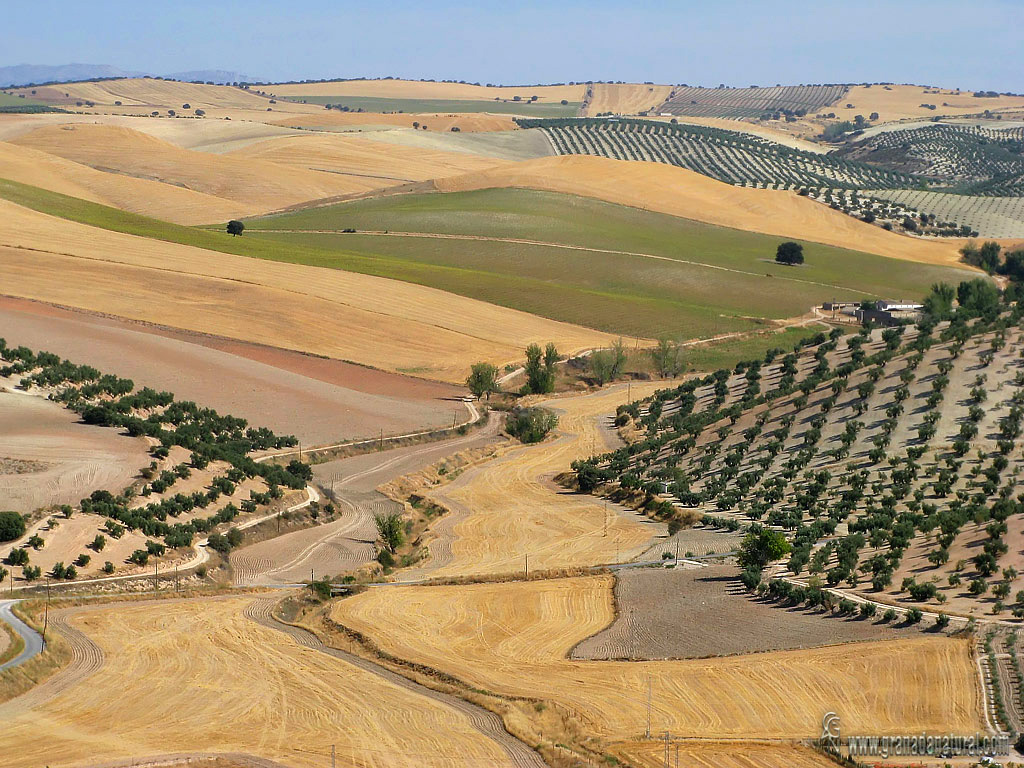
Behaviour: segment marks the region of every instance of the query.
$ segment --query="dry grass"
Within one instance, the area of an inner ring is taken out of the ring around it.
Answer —
[[[483,113],[441,114],[379,113],[364,112],[359,113],[321,110],[319,113],[307,115],[294,115],[284,118],[273,118],[272,122],[277,125],[301,128],[342,129],[360,126],[387,126],[413,128],[413,123],[426,124],[431,132],[449,132],[453,126],[458,126],[461,132],[484,132],[514,130],[516,125],[512,116]]]
[[[665,101],[672,91],[672,86],[665,85],[593,83],[592,88],[593,94],[586,111],[587,116],[607,112],[630,115],[653,109]]]
[[[727,742],[686,741],[679,745],[671,744],[669,752],[669,765],[681,765],[690,768],[780,768],[834,768],[836,763],[807,747],[773,743],[761,744],[746,742],[741,745]],[[663,768],[665,749],[663,742],[622,742],[610,746],[609,752],[637,768]]]
[[[425,180],[491,168],[502,165],[499,161],[459,152],[449,152],[381,143],[364,138],[327,133],[274,138],[244,148],[229,155],[249,160],[268,161],[281,166],[312,171],[326,171],[352,183],[351,192],[366,191],[408,182]]]
[[[558,436],[536,445],[514,448],[499,458],[471,468],[431,497],[455,511],[434,528],[438,538],[429,544],[433,558],[426,568],[431,576],[445,577],[522,571],[528,555],[531,571],[608,563],[619,557],[625,559],[640,551],[663,528],[634,515],[618,514],[590,495],[574,494],[555,485],[551,479],[574,461],[605,450],[604,437],[598,425],[599,418],[613,414],[617,405],[626,402],[627,387],[621,385],[586,396],[554,399],[543,404],[559,413]],[[663,385],[649,382],[632,387],[632,398],[649,394]]]
[[[567,86],[488,87],[469,84],[413,81],[392,79],[388,80],[354,80],[317,83],[276,84],[263,87],[266,91],[282,97],[329,96],[369,97],[399,99],[462,100],[475,100],[512,99],[516,94],[526,100],[535,94],[542,103],[558,102],[563,99],[572,102],[583,101],[584,85]]]
[[[1000,96],[996,98],[974,98],[971,92],[958,93],[948,89],[938,89],[908,85],[893,85],[889,91],[880,85],[852,87],[847,94],[822,111],[834,112],[840,120],[852,120],[858,113],[866,118],[875,111],[879,114],[878,122],[889,122],[911,118],[930,118],[936,115],[956,115],[979,114],[986,110],[999,111],[1024,107],[1024,96]],[[920,104],[935,104],[936,110],[925,109]],[[939,93],[925,93],[936,89]]]
[[[0,672],[0,705],[28,691],[54,675],[60,669],[66,666],[72,659],[72,650],[64,639],[58,634],[51,632],[47,634],[47,646],[45,651],[14,668]],[[35,629],[41,632],[44,623],[43,612],[44,601],[39,600],[20,602],[15,609],[17,616]],[[0,757],[4,750],[0,749]]]
[[[504,694],[542,698],[570,708],[590,734],[609,740],[631,739],[645,731],[647,680],[653,681],[653,731],[700,738],[805,738],[817,736],[822,711],[837,710],[848,729],[884,733],[926,730],[972,732],[982,727],[975,671],[968,641],[932,637],[702,660],[638,662],[569,661],[565,656],[578,641],[606,626],[613,618],[610,576],[448,587],[400,587],[372,590],[335,604],[335,619],[373,638],[385,651],[457,676],[474,686]]]
[[[291,639],[242,615],[251,598],[124,605],[77,614],[70,622],[100,646],[108,663],[87,680],[38,707],[6,718],[0,736],[0,767],[17,768],[40,765],[60,766],[181,752],[242,752],[284,761],[291,766],[323,766],[330,761],[331,744],[337,744],[338,766],[407,766],[410,760],[422,766],[509,765],[507,755],[473,728],[465,715],[323,653],[300,646]]]
[[[78,100],[91,101],[101,107],[113,107],[118,100],[124,108],[145,108],[149,109],[170,108],[182,111],[183,105],[188,103],[192,109],[217,107],[221,108],[266,109],[267,99],[236,87],[188,83],[141,78],[134,78],[96,82],[70,83],[36,88],[35,99],[60,104],[74,103]],[[14,92],[28,94],[31,88],[22,88]]]
[[[956,265],[959,261],[958,245],[917,239],[888,232],[860,221],[789,191],[748,189],[726,184],[687,170],[663,164],[585,156],[560,156],[527,161],[485,172],[440,180],[436,184],[441,191],[462,191],[498,187],[522,187],[575,194],[738,229],[806,240],[929,264]]]
[[[0,206],[6,225],[0,236],[0,273],[5,293],[190,330],[297,350],[452,382],[463,381],[470,364],[481,359],[503,364],[519,359],[525,343],[554,341],[565,352],[608,344],[608,336],[580,327],[552,321],[429,288],[355,273],[253,259],[96,229],[3,202]]]
[[[194,190],[155,180],[107,172],[39,150],[7,143],[0,143],[0,174],[5,178],[71,196],[176,223],[188,225],[206,222],[227,220],[247,214],[250,209],[244,204]]]
[[[335,173],[328,173],[269,162],[257,158],[196,152],[182,148],[143,132],[122,126],[81,124],[43,127],[14,139],[13,143],[45,152],[85,165],[132,177],[153,180],[203,193],[243,207],[249,213],[268,212],[303,202],[365,191],[368,185]],[[190,212],[191,223],[224,221],[221,210],[206,211],[199,205]],[[373,188],[389,185],[378,182]]]

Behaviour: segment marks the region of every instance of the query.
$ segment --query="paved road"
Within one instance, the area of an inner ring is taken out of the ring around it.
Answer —
[[[4,664],[0,664],[0,671],[19,666],[27,661],[42,651],[43,645],[42,637],[30,627],[15,616],[12,609],[17,600],[1,600],[0,605],[0,620],[8,623],[24,641],[24,647],[21,653]]]

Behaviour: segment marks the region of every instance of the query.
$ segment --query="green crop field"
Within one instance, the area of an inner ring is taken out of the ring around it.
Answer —
[[[296,96],[289,100],[317,104],[328,104],[346,106],[351,111],[361,110],[372,113],[393,112],[418,113],[480,113],[485,112],[543,117],[570,117],[577,114],[581,106],[580,102],[569,102],[569,104],[530,102],[526,99],[519,101],[432,99],[407,99],[372,97],[326,96]]]
[[[310,210],[252,221],[244,236],[236,239],[216,230],[178,226],[20,184],[0,181],[0,196],[36,210],[112,230],[259,258],[353,271],[425,285],[560,320],[627,335],[691,338],[759,327],[759,319],[789,317],[805,313],[812,304],[836,297],[919,297],[937,280],[960,281],[964,271],[904,262],[811,243],[804,244],[808,265],[795,268],[778,267],[772,260],[779,238],[716,227],[573,196],[523,190],[493,190],[445,195],[402,196]],[[435,237],[303,232],[261,232],[257,228],[298,229],[374,228],[545,240],[546,245]],[[628,254],[585,249],[590,247],[632,252]]]
[[[0,92],[0,106],[6,107],[9,106],[18,106],[41,105],[44,103],[27,97],[23,98],[16,95],[2,92]]]

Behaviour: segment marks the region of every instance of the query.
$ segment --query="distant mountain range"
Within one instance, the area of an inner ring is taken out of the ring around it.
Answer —
[[[72,63],[63,65],[32,65],[28,64],[0,67],[0,87],[9,87],[52,82],[65,82],[104,78],[156,76],[185,81],[198,81],[219,83],[242,82],[253,82],[259,79],[242,73],[226,70],[197,70],[168,73],[159,73],[124,70],[110,65]]]

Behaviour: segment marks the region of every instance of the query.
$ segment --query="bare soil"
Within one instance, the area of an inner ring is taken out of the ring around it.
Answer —
[[[9,344],[43,349],[157,389],[172,391],[178,399],[193,400],[224,413],[238,416],[282,434],[294,434],[307,443],[321,443],[377,435],[382,428],[386,434],[450,425],[454,413],[463,421],[466,409],[455,398],[463,392],[454,386],[406,377],[349,363],[258,345],[151,326],[64,309],[36,302],[0,297],[0,326]]]
[[[111,429],[86,425],[80,422],[77,415],[55,403],[33,395],[6,391],[0,385],[0,454],[5,460],[0,469],[0,507],[24,513],[52,505],[74,504],[93,490],[102,489],[118,492],[135,477],[140,468],[148,464],[147,444],[141,439],[128,438]],[[23,471],[26,466],[37,468],[32,472]]]
[[[623,570],[616,575],[615,596],[618,617],[607,629],[586,639],[573,649],[572,659],[647,659],[696,658],[804,648],[842,643],[890,639],[908,635],[919,635],[919,630],[893,627],[876,621],[827,615],[801,608],[795,610],[749,598],[738,578],[738,569],[732,566],[714,566],[689,570],[656,568]]]

